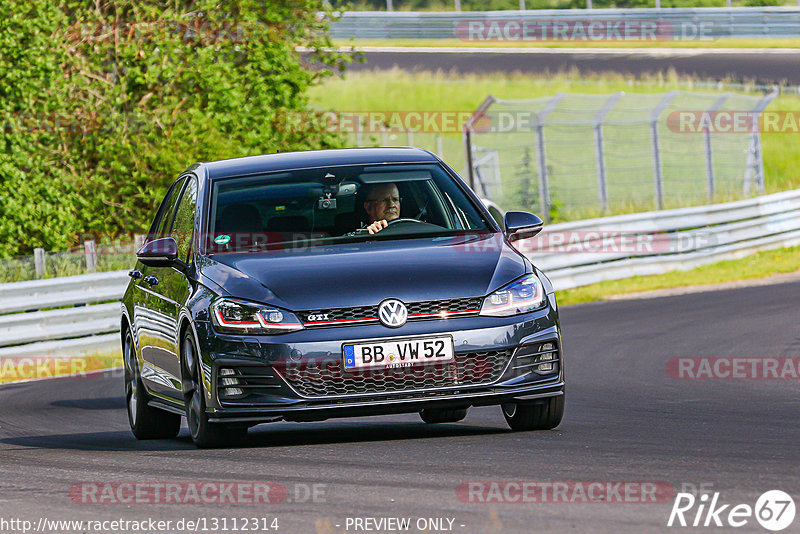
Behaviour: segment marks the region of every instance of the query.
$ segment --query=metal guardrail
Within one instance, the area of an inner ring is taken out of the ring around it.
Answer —
[[[623,21],[629,25],[643,22],[656,24],[658,38],[665,40],[676,39],[776,37],[800,37],[800,7],[740,7],[736,8],[640,8],[618,9],[496,11],[428,12],[346,12],[331,24],[331,36],[336,39],[470,39],[468,23],[484,23],[483,35],[491,37],[498,35],[500,40],[512,40],[520,34],[520,27],[513,23],[534,25],[566,23],[566,33],[559,37],[573,36],[564,40],[581,40],[580,33],[572,34],[576,22],[608,24],[614,39],[613,23]],[[493,22],[503,25],[494,34],[491,26]],[[582,40],[593,40],[585,27]],[[533,31],[529,36],[539,36],[541,32]],[[615,40],[625,40],[624,34]],[[546,40],[541,37],[529,40]],[[507,30],[514,35],[503,34]]]
[[[547,226],[542,234],[519,245],[533,263],[547,274],[558,291],[602,281],[688,269],[707,263],[741,257],[770,248],[800,245],[800,190],[774,194],[730,203],[600,218]]]
[[[0,284],[0,357],[20,357],[65,356],[120,351],[119,327],[120,323],[120,305],[117,301],[121,298],[128,282],[127,271],[109,272],[23,282]]]
[[[549,276],[558,291],[601,281],[687,269],[715,261],[745,256],[759,250],[800,244],[800,190],[723,204],[617,216],[550,225],[536,238],[519,242],[520,249]],[[128,280],[125,270],[105,273],[0,285],[0,357],[32,357],[78,355],[119,350],[119,302],[113,302],[122,296]],[[612,248],[625,243],[650,244],[650,249],[627,251]]]

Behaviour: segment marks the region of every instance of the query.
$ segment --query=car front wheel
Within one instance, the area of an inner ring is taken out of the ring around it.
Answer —
[[[185,403],[186,415],[191,437],[196,446],[203,448],[211,448],[223,446],[233,441],[243,439],[247,433],[247,427],[214,423],[209,422],[206,407],[203,381],[201,377],[199,356],[190,329],[184,336],[182,347],[182,356],[181,360],[183,380],[182,385]]]
[[[503,414],[509,427],[516,431],[539,430],[548,430],[557,427],[561,421],[563,416],[565,400],[565,394],[527,403],[507,403],[502,405]]]

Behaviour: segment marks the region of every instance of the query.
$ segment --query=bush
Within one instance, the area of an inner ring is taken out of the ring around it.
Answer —
[[[166,2],[155,0],[64,0],[54,3],[41,0],[13,0],[0,3],[0,106],[5,126],[2,139],[6,149],[0,156],[0,257],[29,252],[33,247],[63,248],[78,241],[78,235],[112,236],[144,232],[165,189],[179,173],[193,162],[281,151],[339,146],[342,139],[326,131],[322,122],[304,119],[307,108],[306,90],[336,69],[343,69],[349,58],[322,49],[330,45],[325,21],[317,17],[322,3],[309,0],[203,0]],[[318,51],[310,58],[318,67],[312,70],[294,50],[299,45]]]

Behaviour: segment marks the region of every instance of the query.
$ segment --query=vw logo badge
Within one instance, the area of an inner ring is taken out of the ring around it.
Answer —
[[[380,304],[378,310],[379,318],[382,324],[388,327],[395,328],[402,326],[406,323],[408,314],[406,306],[401,301],[394,299],[387,299]]]

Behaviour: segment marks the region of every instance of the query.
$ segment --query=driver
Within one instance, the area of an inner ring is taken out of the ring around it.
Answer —
[[[366,227],[370,234],[374,234],[387,227],[388,222],[400,218],[400,204],[401,200],[398,189],[395,183],[382,183],[371,186],[364,202],[364,208],[370,219],[370,224]]]

